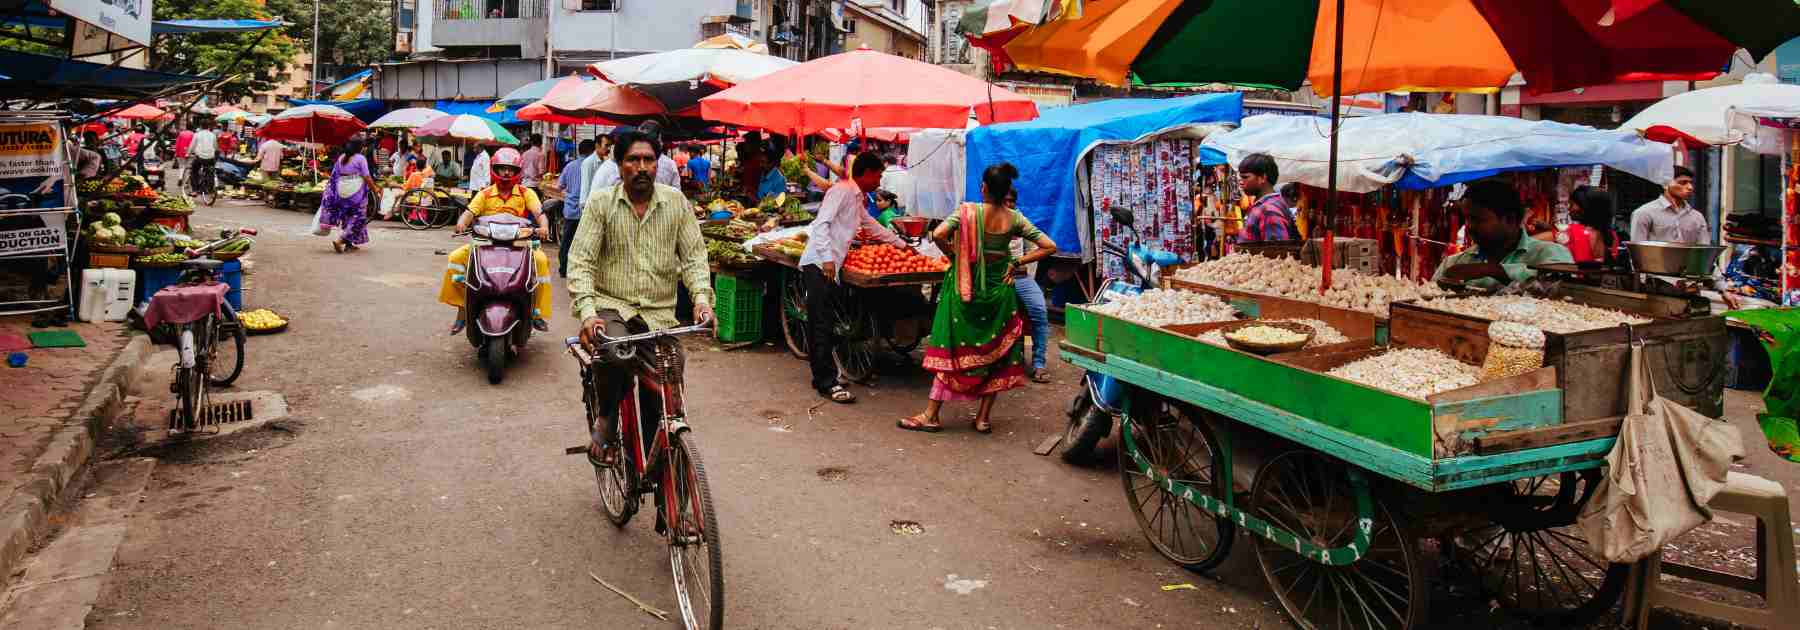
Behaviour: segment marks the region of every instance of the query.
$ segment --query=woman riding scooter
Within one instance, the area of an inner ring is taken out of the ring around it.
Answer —
[[[493,184],[477,193],[458,220],[456,227],[458,233],[467,232],[478,217],[496,214],[511,214],[532,221],[536,227],[531,233],[543,238],[549,238],[550,232],[538,198],[532,190],[520,185],[523,159],[517,149],[503,148],[493,154],[491,165]],[[462,333],[467,321],[465,314],[465,286],[456,278],[466,274],[471,245],[464,244],[449,255],[447,268],[442,278],[438,299],[442,303],[456,307],[458,312],[450,334]],[[532,327],[541,332],[547,332],[552,308],[552,298],[549,282],[537,284],[533,291]],[[550,277],[548,258],[542,251],[534,249],[532,253],[538,279]]]

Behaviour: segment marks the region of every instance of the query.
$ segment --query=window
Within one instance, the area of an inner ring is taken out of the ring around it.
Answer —
[[[581,0],[581,11],[588,12],[615,12],[619,11],[619,6],[622,0]]]
[[[856,34],[858,31],[857,24],[857,20],[846,16],[844,23],[845,32],[849,34]]]
[[[887,3],[889,10],[898,15],[903,16],[907,15],[907,5],[909,4],[909,0],[888,0]]]

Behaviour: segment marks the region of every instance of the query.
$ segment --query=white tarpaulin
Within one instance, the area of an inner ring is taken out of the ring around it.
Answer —
[[[939,219],[948,218],[965,196],[965,169],[964,132],[959,130],[923,130],[909,135],[907,165],[910,182],[910,191],[895,191],[909,215]]]
[[[1673,153],[1668,145],[1649,141],[1630,131],[1608,131],[1577,125],[1494,116],[1402,113],[1343,119],[1339,142],[1338,189],[1363,194],[1391,184],[1406,189],[1441,187],[1511,171],[1603,164],[1654,182],[1667,181],[1673,172]],[[1222,151],[1233,166],[1251,153],[1267,153],[1276,160],[1282,181],[1293,181],[1315,187],[1326,188],[1329,169],[1329,118],[1260,115],[1245,118],[1240,129],[1208,136],[1202,145]]]

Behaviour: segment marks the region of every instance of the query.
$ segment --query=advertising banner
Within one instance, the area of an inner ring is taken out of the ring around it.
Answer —
[[[151,39],[152,19],[152,0],[46,0],[44,4],[61,13],[140,45],[148,45]]]
[[[71,298],[67,249],[71,243],[69,229],[72,218],[72,210],[0,214],[0,314],[18,314],[68,309]]]
[[[68,207],[66,196],[66,177],[68,172],[59,124],[55,119],[25,122],[0,122],[0,215],[21,211]]]
[[[66,253],[69,242],[67,236],[67,214],[63,212],[45,213],[17,213],[0,217],[0,259],[27,256],[60,256]]]

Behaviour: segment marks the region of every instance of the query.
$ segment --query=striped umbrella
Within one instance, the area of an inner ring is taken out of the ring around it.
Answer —
[[[451,116],[447,115],[424,124],[413,130],[418,137],[443,138],[480,144],[497,145],[515,145],[520,142],[517,138],[496,122],[482,117],[464,114]]]

